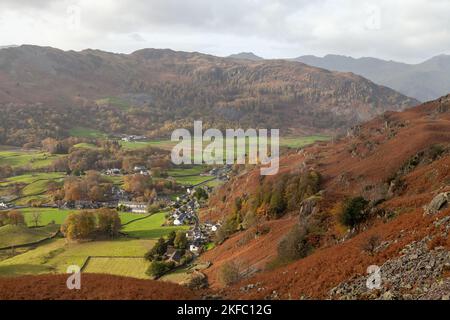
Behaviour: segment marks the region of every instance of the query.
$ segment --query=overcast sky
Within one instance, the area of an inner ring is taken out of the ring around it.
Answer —
[[[266,58],[286,58],[309,54],[324,55],[329,53],[348,55],[356,57],[369,56],[415,63],[438,54],[450,53],[450,0],[382,0],[378,1],[350,0],[188,0],[40,0],[0,0],[0,45],[23,44],[47,45],[67,50],[79,50],[90,48],[127,53],[144,48],[170,48],[175,50],[196,51],[222,56],[244,51],[251,51]]]

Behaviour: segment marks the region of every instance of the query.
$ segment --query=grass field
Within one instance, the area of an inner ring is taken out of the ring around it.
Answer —
[[[81,267],[86,261],[89,256],[105,256],[130,257],[143,256],[154,245],[154,240],[133,240],[121,238],[116,240],[106,241],[97,241],[81,243],[66,243],[66,239],[54,239],[34,249],[0,262],[0,276],[6,276],[26,274],[51,273],[65,273],[69,265],[77,265]],[[128,267],[133,268],[132,264]]]
[[[30,226],[32,225],[32,212],[39,212],[41,217],[40,218],[40,225],[46,225],[52,222],[61,225],[69,214],[77,210],[66,210],[55,208],[25,208],[19,210],[24,214],[26,223]],[[119,213],[122,224],[124,224],[134,220],[141,218],[146,215],[124,212],[126,213]]]
[[[18,195],[19,198],[14,202],[18,205],[26,205],[32,200],[37,200],[37,199],[45,201],[48,199],[45,195],[47,191],[48,182],[53,181],[62,181],[66,174],[58,173],[36,173],[34,174],[27,174],[13,177],[3,180],[0,184],[1,187],[7,187],[11,186],[15,184],[27,184],[20,191]]]
[[[143,258],[138,257],[134,258],[118,257],[91,257],[83,271],[87,273],[104,273],[122,276],[132,277],[136,278],[145,279],[150,279],[145,273],[150,263],[150,262]]]
[[[55,208],[24,208],[18,210],[23,213],[25,218],[25,222],[30,226],[33,226],[32,217],[32,213],[36,212],[40,213],[40,220],[39,225],[43,226],[47,225],[52,222],[58,225],[61,225],[69,214],[70,213],[76,210],[66,210]]]
[[[74,144],[73,148],[84,149],[99,149],[96,145],[89,143],[80,143],[75,145]]]
[[[157,239],[163,236],[167,235],[172,231],[182,230],[186,230],[190,227],[181,226],[179,227],[171,226],[162,226],[165,221],[165,212],[162,212],[152,215],[145,219],[139,220],[131,223],[125,226],[121,231],[132,237],[143,239]]]
[[[293,148],[300,148],[318,141],[328,141],[332,138],[328,136],[318,135],[311,135],[313,136],[295,137],[284,137],[280,138],[280,146],[283,146]]]
[[[33,169],[38,169],[48,167],[53,161],[57,159],[61,155],[51,155],[47,153],[38,151],[33,151],[17,149],[12,150],[6,150],[0,151],[0,166],[8,165],[14,168],[20,167],[29,166]]]
[[[130,107],[130,103],[129,103],[123,99],[122,99],[118,97],[107,97],[105,98],[96,100],[96,103],[100,106],[110,106],[117,107],[125,111],[129,109]]]
[[[75,127],[69,130],[69,132],[70,136],[84,138],[107,138],[106,134],[100,131],[94,129],[82,127]]]
[[[196,185],[204,182],[214,177],[210,176],[188,176],[186,177],[174,177],[175,180],[178,184],[183,185]]]
[[[0,275],[9,276],[13,275],[45,273],[64,273],[69,265],[73,264],[82,266],[90,256],[113,257],[120,257],[120,259],[113,259],[114,264],[105,269],[104,267],[108,260],[97,261],[94,257],[92,265],[88,264],[87,272],[97,272],[102,271],[106,273],[126,275],[141,278],[145,275],[145,267],[142,260],[138,260],[134,257],[142,257],[154,244],[159,237],[165,236],[173,230],[184,230],[189,227],[162,227],[165,220],[165,213],[161,212],[144,219],[132,222],[124,227],[122,231],[133,237],[139,237],[140,239],[127,238],[123,237],[113,240],[76,243],[66,243],[66,239],[58,239],[50,240],[34,249],[7,259],[0,262]],[[69,212],[56,209],[42,209],[42,221],[56,220],[60,223]],[[122,223],[129,222],[143,217],[143,215],[128,213],[120,213]],[[38,209],[25,209],[24,211],[27,221],[32,211]],[[131,257],[126,260],[122,257]]]
[[[204,172],[205,172],[206,168],[205,166],[199,165],[195,165],[195,166],[183,168],[174,168],[167,171],[168,175],[173,177],[191,175],[198,175]]]
[[[169,140],[151,140],[147,141],[133,141],[135,142],[120,141],[120,143],[123,148],[127,150],[133,150],[145,148],[150,147],[154,147],[159,148],[165,150],[171,150],[176,144],[176,142],[173,142]]]
[[[39,228],[29,228],[25,226],[5,225],[7,226],[0,227],[0,248],[4,247],[21,245],[38,241],[46,238],[52,235],[58,230],[59,226],[55,225],[51,225]]]
[[[181,268],[162,276],[159,280],[177,283],[179,284],[186,281],[190,279],[190,272],[189,274],[190,267],[183,267],[185,268]]]

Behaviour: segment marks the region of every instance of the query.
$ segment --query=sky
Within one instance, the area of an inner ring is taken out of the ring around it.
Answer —
[[[144,48],[166,48],[185,51],[196,51],[221,56],[242,52],[252,52],[265,58],[290,58],[311,54],[321,56],[328,54],[338,54],[356,57],[368,56],[411,63],[417,63],[439,54],[450,54],[450,0],[381,0],[377,1],[351,0],[188,0],[38,0],[0,0],[0,46],[27,44],[50,46],[66,50],[100,49],[113,52],[128,53]]]

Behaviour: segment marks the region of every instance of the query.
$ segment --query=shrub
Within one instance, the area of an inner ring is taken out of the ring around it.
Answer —
[[[233,261],[228,261],[230,262],[227,262],[223,265],[222,266],[219,271],[219,280],[222,285],[230,285],[235,283],[239,281],[240,279],[240,274],[239,267],[237,263]]]
[[[174,262],[154,261],[153,261],[148,268],[146,273],[150,276],[156,277],[160,277],[166,273],[174,268],[175,266]]]
[[[279,244],[277,250],[278,254],[278,258],[282,261],[291,261],[306,257],[313,250],[313,246],[309,241],[309,232],[305,226],[296,225],[283,239]]]
[[[341,222],[345,225],[353,228],[367,219],[367,214],[365,213],[368,203],[369,202],[362,197],[357,197],[347,200],[344,204],[343,209],[341,213]]]
[[[368,254],[372,255],[375,253],[376,249],[380,244],[381,243],[381,239],[380,236],[376,235],[372,235],[363,243],[362,247],[363,251],[367,252]]]

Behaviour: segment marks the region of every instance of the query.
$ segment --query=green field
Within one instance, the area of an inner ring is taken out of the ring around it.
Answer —
[[[96,100],[96,103],[100,106],[110,106],[117,107],[125,111],[129,109],[130,107],[130,103],[118,97],[107,97],[105,98]]]
[[[145,273],[150,263],[149,261],[143,258],[138,257],[134,258],[118,257],[91,257],[83,271],[87,273],[104,273],[122,276],[132,277],[136,278],[145,279],[150,279]]]
[[[120,143],[123,148],[127,150],[133,150],[145,148],[150,147],[154,147],[166,150],[171,150],[176,144],[176,142],[173,142],[169,140],[152,140],[148,141],[134,141],[130,142],[124,141],[120,141]]]
[[[322,135],[312,135],[308,136],[290,136],[280,137],[280,147],[300,148],[304,146],[308,145],[317,141],[327,141],[331,139],[331,137]],[[149,147],[151,146],[166,150],[171,150],[179,142],[166,139],[160,139],[162,140],[157,140],[139,141],[133,142],[119,141],[123,148],[131,150]],[[231,139],[224,138],[224,148],[227,143],[231,143]],[[210,142],[208,141],[203,142],[203,147],[206,147]],[[242,142],[243,139],[235,139],[235,143]],[[249,144],[247,138],[246,143],[246,150],[248,150]],[[235,144],[235,151],[238,150],[238,146]],[[240,147],[238,151],[244,151]],[[224,151],[224,156],[226,153]],[[267,140],[270,142],[270,139]]]
[[[185,230],[189,227],[162,227],[165,220],[165,213],[161,212],[140,220],[132,221],[146,216],[130,213],[120,213],[122,223],[132,222],[123,227],[122,231],[130,236],[130,238],[123,237],[113,240],[97,241],[77,243],[67,243],[65,239],[52,239],[36,248],[4,260],[0,262],[0,275],[13,275],[47,273],[64,273],[69,265],[75,264],[81,266],[87,261],[88,257],[96,257],[87,266],[87,272],[100,272],[125,275],[141,278],[145,276],[146,264],[142,259],[136,259],[136,257],[142,257],[154,244],[159,237],[165,236],[173,230]],[[43,221],[55,220],[56,223],[61,223],[70,211],[54,209],[40,209]],[[33,210],[39,210],[30,208],[23,210],[28,221]],[[106,259],[98,260],[98,256],[102,257],[115,258],[111,260]],[[109,262],[115,262],[109,267],[105,267]],[[123,259],[127,256],[131,259]]]
[[[73,148],[84,149],[97,149],[99,148],[95,145],[90,143],[79,143],[75,145],[74,144]]]
[[[332,138],[330,136],[316,135],[311,135],[313,136],[295,137],[281,137],[280,140],[280,146],[282,146],[292,148],[300,148],[318,141],[328,141]]]
[[[154,240],[132,240],[122,239],[107,241],[98,241],[79,243],[66,243],[66,239],[54,239],[34,249],[0,262],[0,275],[4,275],[8,276],[13,275],[47,273],[65,273],[69,265],[77,265],[81,267],[86,261],[89,256],[105,256],[130,257],[143,256],[154,245]],[[130,268],[134,267],[130,264]]]
[[[29,228],[25,226],[5,225],[7,226],[0,227],[0,248],[4,247],[15,246],[35,242],[49,237],[53,234],[58,230],[59,226],[55,225],[49,225],[44,227],[36,228]]]
[[[46,201],[48,200],[45,194],[47,191],[47,186],[50,181],[54,181],[61,182],[65,176],[65,174],[59,173],[35,173],[33,174],[27,174],[13,177],[3,180],[0,184],[1,187],[6,188],[13,186],[15,184],[27,184],[20,191],[15,202],[18,205],[26,205],[32,200],[41,200]]]
[[[210,176],[188,176],[186,177],[174,177],[175,180],[178,184],[183,185],[196,185],[204,182],[214,177]]]
[[[83,127],[75,127],[69,130],[69,132],[70,136],[84,138],[107,138],[106,134],[100,131],[94,129]]]
[[[53,222],[58,225],[62,224],[68,215],[70,213],[76,210],[66,210],[55,208],[24,208],[18,210],[23,213],[25,218],[25,222],[26,222],[28,226],[33,226],[32,216],[34,212],[40,213],[40,220],[39,225],[44,226],[49,224]]]
[[[167,171],[168,175],[172,177],[182,176],[193,175],[198,175],[204,172],[205,172],[206,168],[205,166],[199,165],[195,165],[195,166],[183,168],[174,168]]]
[[[52,155],[44,152],[38,151],[32,151],[26,150],[16,149],[14,150],[8,150],[0,151],[0,166],[4,166],[8,165],[14,168],[20,167],[29,166],[33,169],[38,169],[47,167],[52,164],[53,161],[57,159],[61,155]]]
[[[168,235],[172,231],[182,230],[186,230],[189,228],[186,226],[177,227],[173,226],[162,226],[165,221],[165,212],[161,212],[150,216],[148,218],[136,221],[129,224],[123,227],[122,231],[132,237],[144,239],[157,239],[163,236]]]
[[[18,209],[24,214],[26,223],[30,226],[34,225],[33,224],[32,219],[32,212],[40,212],[40,225],[46,225],[52,222],[55,222],[55,224],[61,225],[69,214],[77,210],[69,210],[54,208],[23,208],[25,209]],[[134,220],[141,218],[146,215],[125,212],[123,213],[119,213],[122,224],[124,224]]]

